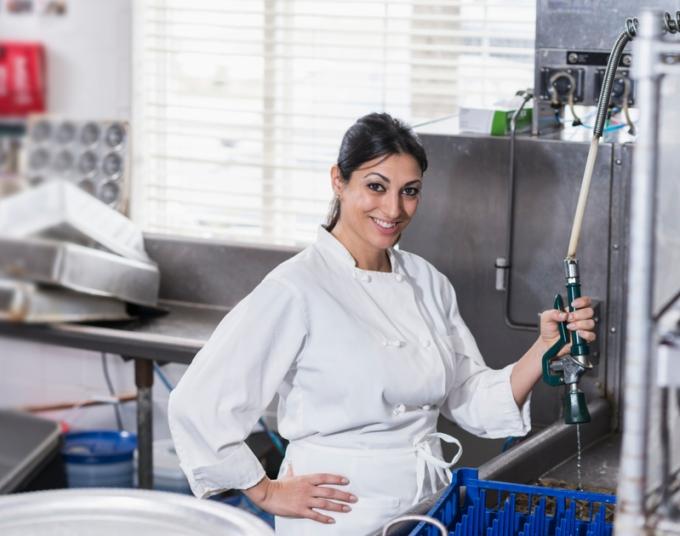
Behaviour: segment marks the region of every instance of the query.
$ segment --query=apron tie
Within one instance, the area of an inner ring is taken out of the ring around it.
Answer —
[[[416,468],[417,492],[413,502],[415,506],[422,498],[426,469],[428,474],[430,482],[432,494],[436,493],[436,477],[446,484],[450,484],[452,476],[450,468],[459,460],[462,454],[462,445],[456,438],[450,435],[438,432],[434,432],[425,435],[414,442],[416,457]],[[431,440],[434,438],[438,438],[449,444],[454,444],[459,448],[451,461],[447,461],[436,456],[432,453]]]

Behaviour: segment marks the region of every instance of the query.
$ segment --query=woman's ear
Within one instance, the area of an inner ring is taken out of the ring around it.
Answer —
[[[339,166],[335,163],[331,168],[330,172],[331,178],[331,185],[335,196],[339,198],[344,190],[344,181],[343,181]]]

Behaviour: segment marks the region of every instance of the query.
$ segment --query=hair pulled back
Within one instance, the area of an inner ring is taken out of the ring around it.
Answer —
[[[412,156],[418,164],[423,174],[428,166],[426,154],[421,142],[410,126],[386,113],[371,113],[360,118],[345,132],[341,143],[337,163],[343,182],[348,183],[352,173],[367,162],[379,157],[387,157],[394,154],[407,154]],[[340,201],[336,197],[332,202],[326,225],[328,232],[333,229],[340,217]]]

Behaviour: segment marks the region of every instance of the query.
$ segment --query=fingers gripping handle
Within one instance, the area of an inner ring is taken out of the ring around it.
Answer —
[[[573,332],[571,355],[576,356],[587,356],[590,352],[587,342],[576,332]],[[576,299],[581,297],[581,286],[577,279],[573,282],[570,281],[567,285],[567,291],[569,303],[568,309],[570,313],[576,311],[576,309],[572,304]]]
[[[542,376],[545,383],[552,386],[564,385],[564,377],[560,374],[553,374],[550,368],[550,364],[564,346],[570,342],[570,337],[566,321],[558,323],[560,338],[543,356],[542,361]],[[564,303],[561,294],[556,294],[553,307],[559,311],[564,311]]]

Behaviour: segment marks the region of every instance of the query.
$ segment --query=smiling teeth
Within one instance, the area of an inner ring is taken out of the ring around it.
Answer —
[[[374,221],[380,226],[384,228],[389,229],[395,227],[396,223],[392,223],[382,220],[376,219],[378,218],[373,218]]]

